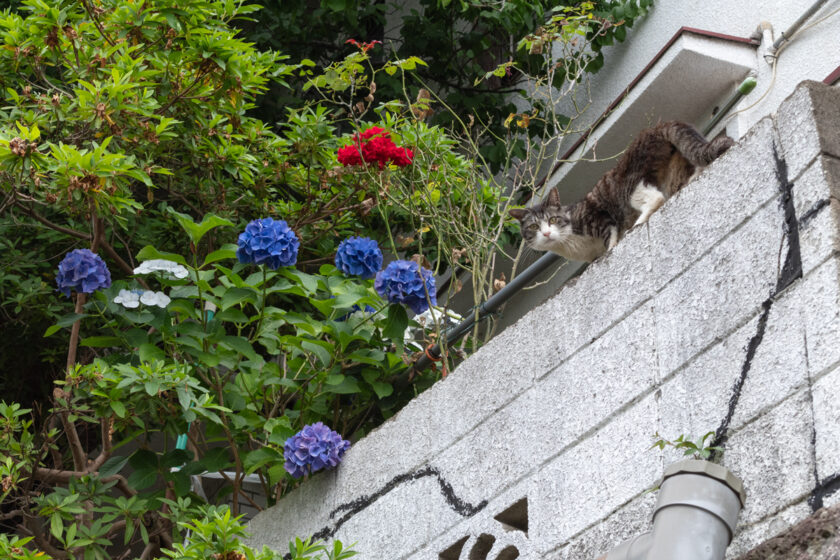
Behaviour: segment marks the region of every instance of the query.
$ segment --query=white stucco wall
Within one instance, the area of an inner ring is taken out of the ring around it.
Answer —
[[[772,25],[774,41],[814,2],[810,0],[791,1],[787,0],[656,0],[646,17],[642,18],[630,31],[624,43],[605,49],[605,66],[592,79],[592,106],[586,119],[593,122],[681,27],[690,27],[740,37],[750,37],[763,21]],[[771,83],[770,64],[761,57],[757,60],[758,82],[756,89],[736,106],[736,110],[752,105],[763,93],[770,91],[759,104],[739,116],[739,137],[763,117],[775,112],[781,101],[788,97],[798,83],[806,79],[821,81],[840,65],[840,35],[837,31],[840,20],[840,13],[815,26],[802,31],[782,52],[778,59],[776,80]],[[830,0],[806,25],[810,24],[840,8],[840,0]]]
[[[654,431],[670,438],[714,430],[724,437],[724,464],[743,479],[748,496],[728,557],[734,558],[819,508],[840,501],[840,268],[840,90],[812,83],[801,86],[773,117],[758,121],[743,139],[661,209],[646,226],[634,231],[569,285],[518,321],[351,449],[337,470],[319,474],[251,521],[252,545],[266,544],[283,552],[292,537],[312,534],[354,543],[363,560],[542,559],[591,559],[649,527],[655,494],[648,492],[676,454],[650,450]]]
[[[693,0],[657,0],[646,16],[631,29],[625,42],[605,49],[605,65],[591,80],[591,104],[579,122],[581,130],[598,120],[609,106],[639,74],[683,26],[748,39],[763,21],[769,23],[772,30],[755,49],[753,69],[758,85],[734,107],[730,115],[761,101],[753,107],[724,120],[726,133],[736,139],[741,138],[756,122],[776,112],[782,100],[789,96],[797,84],[804,80],[822,81],[840,65],[840,12],[840,0],[829,0],[804,26],[809,26],[827,16],[826,20],[797,34],[778,56],[775,79],[770,64],[764,56],[772,44],[813,2],[809,1]],[[667,79],[656,81],[654,74],[661,71],[660,64],[637,86],[636,90],[648,90],[654,95],[641,98],[645,119],[628,124],[616,118],[608,119],[594,134],[614,134],[624,139],[625,145],[643,128],[659,120],[684,119],[699,126],[706,124],[713,108],[727,99],[739,82],[686,97],[679,75],[669,75]],[[579,269],[581,263],[567,263],[549,281],[544,274],[543,284],[515,295],[507,304],[498,323],[498,330],[505,329],[556,291]],[[558,188],[566,202],[578,201],[610,166],[611,160],[602,164],[588,163],[561,166],[547,183],[550,188]],[[456,309],[472,306],[469,294],[459,294],[452,302]],[[565,138],[559,152],[564,153],[577,139],[577,135]],[[531,255],[517,269],[522,270],[540,255]],[[661,103],[669,91],[679,103]],[[611,121],[619,122],[618,130],[606,131]],[[703,66],[704,77],[713,78],[708,67]],[[614,155],[614,151],[598,152],[599,157]],[[631,96],[646,96],[646,91],[634,91]],[[615,112],[620,113],[628,104],[622,103]],[[671,50],[681,47],[677,42]],[[714,48],[725,48],[725,43]],[[572,159],[583,154],[572,154]]]

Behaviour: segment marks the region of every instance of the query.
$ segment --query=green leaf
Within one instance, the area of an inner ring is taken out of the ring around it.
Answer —
[[[185,350],[192,356],[203,364],[208,367],[216,367],[220,362],[220,357],[217,355],[202,351],[187,347]]]
[[[180,470],[168,472],[167,478],[173,482],[175,494],[177,496],[184,496],[188,495],[191,489],[191,483],[190,476],[186,473]]]
[[[205,470],[209,472],[214,472],[222,470],[228,466],[231,462],[226,449],[220,447],[218,448],[210,448],[199,461],[198,461]]]
[[[182,384],[176,387],[176,391],[179,402],[182,408],[186,411],[188,411],[191,405],[191,400],[190,396]]]
[[[158,468],[159,463],[157,454],[152,451],[145,449],[138,449],[129,457],[128,462],[130,466],[134,469],[146,470]]]
[[[253,289],[247,288],[231,288],[226,291],[222,297],[220,309],[224,311],[233,306],[247,301],[253,304],[256,304],[256,295]]]
[[[222,260],[236,258],[236,245],[228,244],[222,248],[212,252],[206,256],[202,265],[202,268],[214,262]]]
[[[93,336],[81,340],[80,345],[87,347],[114,347],[122,345],[122,339],[115,336]]]
[[[172,449],[160,457],[160,467],[167,470],[175,467],[180,467],[192,459],[192,453],[184,449]]]
[[[392,394],[394,390],[393,386],[389,383],[381,382],[372,382],[370,384],[380,399],[386,398]]]
[[[125,406],[122,402],[118,401],[110,401],[110,407],[119,418],[125,418],[127,411]]]
[[[155,397],[158,393],[160,388],[160,384],[155,380],[151,380],[153,381],[148,381],[144,382],[144,388],[147,394],[151,397]]]
[[[63,531],[63,523],[61,517],[59,513],[55,513],[51,515],[50,521],[51,527],[50,531],[52,535],[58,539],[60,539],[62,535]]]
[[[362,390],[357,380],[352,377],[345,377],[341,383],[337,385],[328,385],[324,387],[325,392],[340,394],[349,394],[358,393]]]
[[[315,354],[324,366],[328,366],[332,361],[333,355],[331,351],[333,347],[328,343],[323,341],[305,340],[300,343],[302,348]]]
[[[139,357],[142,362],[150,363],[159,360],[165,360],[165,355],[163,350],[154,345],[146,342],[139,347]]]
[[[388,309],[387,321],[383,329],[383,336],[391,340],[402,342],[405,331],[408,325],[408,317],[404,307],[398,304],[391,304]]]
[[[185,266],[189,266],[184,258],[180,255],[174,253],[162,252],[150,245],[143,247],[137,255],[137,259],[141,261],[156,259],[163,259],[175,262]]]
[[[158,473],[158,459],[156,454],[148,450],[138,449],[129,459],[129,464],[134,470],[128,478],[128,484],[132,487],[138,489],[142,489],[152,485],[156,481]]]
[[[315,276],[292,269],[287,268],[282,271],[285,276],[301,285],[308,295],[310,295],[316,291],[318,286],[318,280]]]
[[[615,28],[614,32],[614,36],[619,42],[623,42],[626,38],[627,30],[626,26],[621,25]]]
[[[287,439],[295,434],[295,431],[292,427],[289,419],[286,415],[280,417],[272,418],[265,423],[264,430],[270,434],[268,441],[276,445],[283,445]]]
[[[232,227],[235,225],[231,221],[220,217],[211,213],[206,214],[200,223],[196,224],[190,216],[176,211],[170,207],[166,209],[175,216],[181,226],[189,236],[193,244],[197,245],[203,236],[211,230],[217,227]]]
[[[44,337],[48,337],[50,336],[62,328],[70,326],[78,320],[88,316],[87,314],[70,313],[61,317],[56,323],[56,324],[49,327],[44,333]]]
[[[250,473],[267,464],[272,463],[283,462],[283,457],[281,452],[269,447],[263,447],[244,454],[243,461],[246,471]]]
[[[328,385],[337,385],[341,384],[344,380],[346,376],[342,374],[332,374],[327,376],[325,383]]]
[[[221,344],[243,355],[250,360],[257,360],[258,356],[250,342],[246,338],[238,336],[225,336],[220,340]]]
[[[393,392],[393,387],[391,384],[384,382],[378,380],[379,372],[375,370],[366,370],[362,372],[362,376],[367,383],[372,387],[380,399],[390,396]]]
[[[114,455],[103,463],[98,472],[100,477],[104,478],[118,473],[125,465],[129,461],[129,456],[122,456]]]
[[[231,308],[216,313],[215,318],[217,320],[226,322],[243,323],[248,323],[249,321],[248,317],[238,308]]]

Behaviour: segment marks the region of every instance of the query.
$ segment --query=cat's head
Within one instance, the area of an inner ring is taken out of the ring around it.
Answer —
[[[561,204],[559,195],[556,189],[551,189],[546,199],[531,208],[523,209],[512,209],[508,212],[520,222],[521,233],[530,248],[540,251],[556,250],[561,245],[573,234],[571,223],[571,206],[565,206]]]

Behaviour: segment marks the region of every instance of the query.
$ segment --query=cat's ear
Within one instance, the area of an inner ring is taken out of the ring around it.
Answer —
[[[523,219],[527,214],[527,210],[523,209],[518,209],[514,208],[509,210],[509,214],[516,219],[520,221],[524,220]]]
[[[545,200],[546,205],[554,207],[558,207],[562,205],[561,202],[559,193],[556,188],[550,188],[548,195]]]

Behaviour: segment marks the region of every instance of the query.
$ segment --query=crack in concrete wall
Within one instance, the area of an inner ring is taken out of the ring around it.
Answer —
[[[330,512],[329,518],[333,519],[339,513],[347,511],[330,526],[325,526],[313,534],[313,539],[327,539],[332,537],[350,518],[364,510],[381,498],[402,485],[427,477],[433,477],[437,482],[442,496],[449,507],[455,512],[464,517],[471,517],[486,507],[487,499],[474,505],[467,502],[457,496],[451,484],[445,480],[438,470],[430,466],[418,470],[398,475],[374,492],[338,506]]]
[[[840,491],[840,473],[835,473],[834,475],[830,476],[819,482],[812,492],[808,499],[808,502],[811,507],[812,511],[816,511],[824,507],[825,499],[830,497],[837,492]]]
[[[818,201],[799,217],[800,230],[806,228],[809,222],[819,214],[824,208],[830,204],[830,198],[825,198]]]
[[[799,227],[792,192],[794,185],[788,178],[788,169],[784,158],[779,155],[779,150],[774,140],[772,148],[776,176],[781,193],[779,201],[784,213],[783,231],[788,250],[783,264],[778,275],[776,288],[769,298],[762,303],[762,310],[755,335],[751,338],[747,346],[745,359],[739,376],[732,388],[726,414],[716,431],[712,445],[724,449],[728,438],[729,427],[738,405],[742,389],[750,370],[756,353],[763,340],[771,308],[776,297],[796,280],[802,277],[802,263],[799,236]],[[712,456],[714,460],[719,459],[720,451],[715,451]]]

